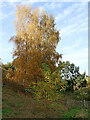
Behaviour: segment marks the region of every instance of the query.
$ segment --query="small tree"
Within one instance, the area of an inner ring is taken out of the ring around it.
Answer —
[[[44,77],[44,81],[38,81],[37,83],[33,82],[32,86],[32,90],[37,98],[39,99],[42,98],[52,101],[56,100],[57,99],[58,99],[60,91],[64,91],[65,89],[65,84],[61,79],[61,78],[60,74],[57,70],[52,73],[51,72],[50,68],[44,63],[42,64],[43,68],[42,74]]]

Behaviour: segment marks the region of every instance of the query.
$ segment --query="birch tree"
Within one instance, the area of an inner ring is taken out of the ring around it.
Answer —
[[[33,81],[37,82],[37,80],[41,80],[43,78],[41,74],[41,63],[45,63],[48,64],[48,65],[52,71],[54,71],[56,67],[56,63],[60,60],[58,59],[61,58],[61,54],[57,53],[56,51],[56,47],[59,41],[60,41],[59,32],[60,31],[56,30],[55,25],[54,18],[52,14],[48,15],[43,9],[41,12],[39,8],[35,8],[33,9],[29,6],[22,5],[18,5],[16,8],[16,19],[14,23],[15,23],[16,36],[11,37],[11,39],[10,40],[14,42],[16,47],[14,51],[13,56],[15,59],[13,63],[16,69],[15,70],[15,80],[17,80],[21,82],[22,83],[24,79],[26,85],[30,84],[31,81]]]

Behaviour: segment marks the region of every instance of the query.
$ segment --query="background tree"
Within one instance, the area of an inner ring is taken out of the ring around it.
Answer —
[[[66,81],[67,81],[67,90],[73,92],[75,90],[79,89],[81,87],[85,87],[87,83],[85,77],[86,73],[80,74],[79,69],[80,68],[76,66],[72,63],[71,65],[69,61],[63,62],[65,61],[62,62],[61,60],[58,65],[58,68],[63,80]]]
[[[30,6],[20,5],[18,5],[16,9],[16,17],[15,24],[16,36],[13,36],[10,40],[14,42],[16,46],[15,50],[13,54],[13,57],[16,58],[13,64],[15,67],[15,78],[17,82],[17,80],[21,83],[25,82],[25,85],[29,83],[34,80],[36,83],[38,79],[39,80],[42,80],[41,69],[41,63],[46,63],[50,68],[52,72],[56,69],[56,64],[61,56],[60,54],[56,52],[56,47],[60,39],[59,36],[59,30],[58,32],[55,28],[55,23],[52,14],[48,15],[44,10],[40,12],[39,8],[32,9]]]
[[[2,79],[5,81],[7,73],[8,73],[8,70],[13,68],[14,70],[12,63],[8,63],[6,64],[2,64]]]

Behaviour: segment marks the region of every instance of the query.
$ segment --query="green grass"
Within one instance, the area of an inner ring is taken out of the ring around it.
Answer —
[[[24,102],[19,102],[15,105],[17,106],[21,106],[23,103]]]
[[[6,108],[2,110],[2,114],[7,114],[11,112],[11,107],[7,107],[9,108]]]
[[[5,101],[1,101],[4,103],[8,104],[8,100],[3,100]]]
[[[74,118],[76,114],[80,111],[82,110],[79,108],[72,108],[70,111],[66,112],[65,116],[63,117],[68,118]]]

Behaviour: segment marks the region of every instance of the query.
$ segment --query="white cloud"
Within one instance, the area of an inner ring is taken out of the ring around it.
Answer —
[[[68,35],[74,33],[75,34],[81,32],[88,31],[88,26],[87,22],[85,23],[80,23],[82,24],[77,23],[73,24],[70,24],[65,27],[64,26],[61,30],[61,34],[63,34],[63,36]],[[79,21],[78,20],[78,22],[79,22]]]
[[[8,18],[9,17],[11,17],[9,16],[14,14],[14,12],[12,11],[9,13],[3,13],[1,10],[0,12],[0,21],[2,24],[2,21]]]
[[[0,13],[0,22],[8,17],[8,15],[4,13],[3,14],[1,10]]]
[[[68,44],[68,46],[64,46],[63,49],[63,50],[68,52],[69,53],[74,51],[72,50],[78,49],[76,48],[80,47],[81,44],[83,40],[81,39],[77,40],[73,43],[74,44],[69,46]]]
[[[90,0],[34,0],[35,3],[36,2],[88,2]],[[6,1],[12,2],[16,2],[21,1],[23,0],[0,0],[1,1],[8,2]],[[33,2],[33,0],[27,0],[32,2]]]
[[[66,8],[55,17],[55,20],[57,24],[60,24],[62,21],[62,25],[64,28],[64,24],[67,25],[65,24],[69,25],[67,24],[72,24],[72,25],[76,23],[82,24],[80,23],[85,22],[89,22],[87,21],[88,15],[88,8],[87,3],[74,3],[73,5]],[[87,11],[86,9],[87,7]]]
[[[71,54],[69,51],[68,53],[63,55],[63,60],[66,61],[71,61],[69,62],[76,64],[74,65],[79,66],[81,71],[83,72],[89,68],[87,68],[88,66],[87,67],[88,61],[88,48],[83,48],[77,51],[71,50]],[[81,67],[84,66],[84,68]],[[86,65],[86,69],[85,67]]]
[[[1,5],[2,10],[1,8],[0,11],[0,23],[4,20],[8,18],[9,16],[10,18],[10,15],[14,14],[13,10],[8,13],[4,13],[3,10],[3,9],[7,8],[7,10],[9,5],[13,6],[11,5],[13,5],[14,8],[15,6],[15,4],[13,3],[11,4],[11,3],[8,4],[4,2],[2,2]]]
[[[7,63],[7,59],[9,63],[9,61],[12,61],[12,54],[13,46],[7,47],[8,48],[3,48],[3,46],[0,46],[0,58],[1,58],[3,63]]]
[[[62,7],[62,3],[61,2],[57,3],[53,2],[48,2],[50,3],[44,3],[43,6],[39,6],[40,10],[44,10],[43,9],[47,11],[48,10],[54,11],[55,13],[55,10],[60,9]]]
[[[13,3],[14,2],[19,2],[23,0],[1,0],[1,2],[9,2]]]
[[[73,14],[79,9],[77,7],[76,11],[74,9],[71,10],[75,11],[74,13],[70,12],[69,8],[71,7],[68,7],[65,11],[68,9],[68,12],[58,13],[60,14],[56,16],[56,18],[57,28],[61,28],[60,32],[61,30],[61,34],[63,34],[63,36],[68,35],[72,33],[74,33],[74,34],[78,32],[83,32],[88,31],[88,15],[87,11],[81,12],[83,13],[77,13],[74,17]],[[73,8],[77,5],[71,5],[74,6],[70,8]],[[83,11],[83,6],[82,9]],[[66,17],[69,16],[71,17]]]
[[[75,9],[79,7],[79,4],[76,3],[74,4],[73,5],[66,8],[63,12],[58,14],[55,19],[56,19],[56,23],[57,22],[63,21],[61,20],[68,17],[66,16],[69,16],[71,13],[75,11]]]

